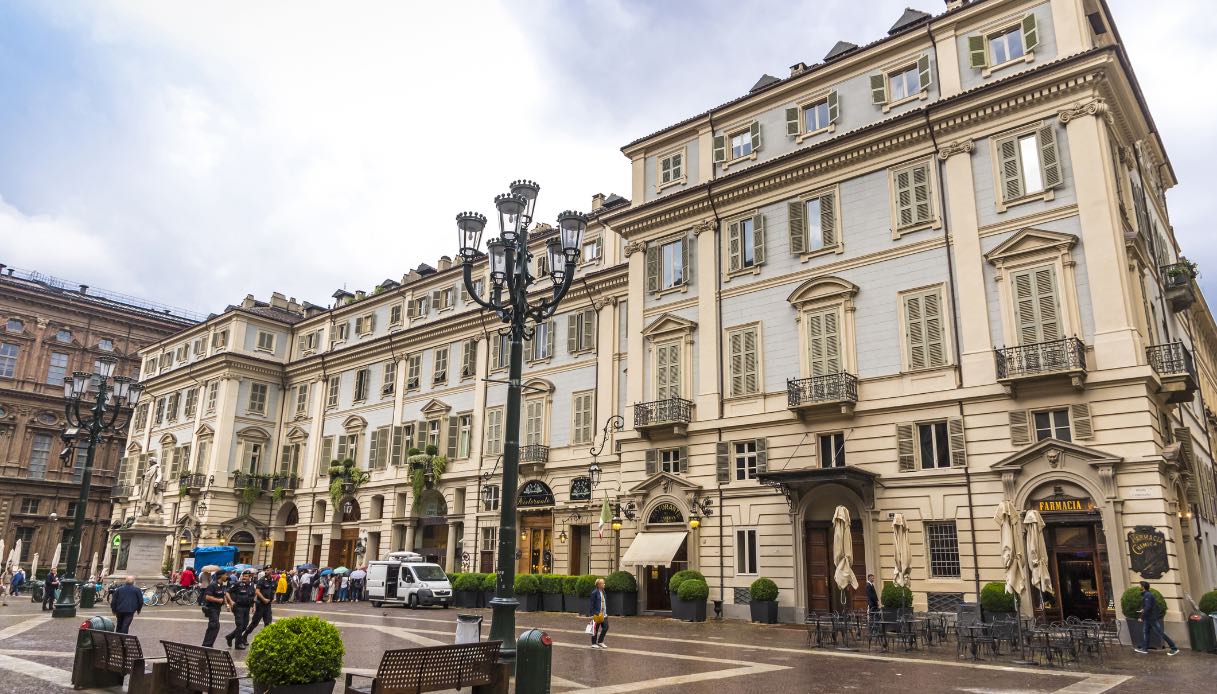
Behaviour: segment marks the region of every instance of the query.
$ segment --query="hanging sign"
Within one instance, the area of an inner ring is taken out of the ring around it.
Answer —
[[[1144,578],[1155,579],[1162,577],[1168,569],[1166,542],[1165,534],[1151,526],[1138,525],[1128,532],[1127,539],[1130,555],[1131,570],[1138,573]]]
[[[1095,507],[1093,501],[1087,498],[1063,497],[1055,496],[1050,498],[1042,499],[1037,502],[1037,509],[1041,514],[1064,513],[1083,513],[1093,511]]]
[[[570,501],[585,501],[590,500],[592,491],[589,477],[584,476],[573,478],[570,484]]]
[[[555,502],[553,492],[545,483],[539,480],[530,480],[521,487],[517,499],[517,507],[523,509],[553,506]]]

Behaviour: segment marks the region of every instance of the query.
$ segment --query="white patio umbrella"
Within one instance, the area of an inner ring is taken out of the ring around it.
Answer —
[[[32,559],[29,574],[29,579],[33,580],[36,576],[37,569],[39,562],[39,554],[35,553]]]
[[[1021,535],[1017,530],[1020,523],[1018,512],[1013,502],[1009,500],[1003,500],[998,506],[994,518],[1001,531],[1001,552],[1002,564],[1006,571],[1005,591],[1017,595],[1021,593],[1024,587],[1023,564],[1023,558],[1021,550]]]
[[[90,565],[89,580],[93,580],[97,576],[98,560],[98,553],[95,551],[92,556],[92,560]]]
[[[62,544],[57,544],[51,560],[50,565],[51,568],[57,570],[59,562]]]
[[[1044,524],[1043,519],[1037,511],[1031,510],[1026,512],[1023,522],[1025,530],[1028,570],[1031,586],[1037,588],[1042,593],[1053,594],[1050,571],[1048,564],[1048,554],[1043,534]]]
[[[835,511],[833,519],[833,555],[835,568],[834,579],[840,590],[845,591],[849,588],[857,589],[858,582],[852,567],[853,562],[852,539],[850,525],[851,521],[848,509],[843,506],[838,506]],[[847,604],[849,594],[843,593],[842,603]]]
[[[23,540],[19,539],[15,543],[10,558],[10,563],[14,568],[19,564],[23,546]]]
[[[0,538],[0,561],[2,561],[5,556],[4,552],[5,544],[4,540]],[[0,566],[0,570],[3,570],[4,566]]]
[[[897,586],[905,587],[909,584],[910,562],[910,544],[908,530],[903,514],[897,512],[893,518],[892,523],[894,539],[894,565],[893,581]]]

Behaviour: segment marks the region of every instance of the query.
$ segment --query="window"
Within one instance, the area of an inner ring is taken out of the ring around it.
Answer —
[[[52,352],[50,355],[47,376],[47,383],[53,385],[62,386],[67,373],[69,358],[69,354]]]
[[[1055,271],[1052,266],[1044,266],[1012,273],[1011,280],[1012,292],[1015,305],[1014,319],[1020,345],[1029,345],[1061,339],[1063,333],[1060,316],[1058,309]]]
[[[982,70],[986,76],[990,69],[999,68],[1016,61],[1029,59],[1034,49],[1038,47],[1038,28],[1035,14],[1027,14],[1016,24],[985,35],[968,36],[967,42],[970,68]]]
[[[264,447],[262,443],[257,442],[243,441],[243,454],[242,471],[248,474],[253,475],[260,473],[260,464],[262,459]]]
[[[398,363],[395,359],[385,363],[382,376],[382,395],[392,395],[395,391],[398,369]]]
[[[59,329],[56,333],[56,341],[63,343],[70,343],[72,340],[72,334],[70,330],[66,329]]]
[[[758,469],[757,440],[734,442],[734,477],[736,481],[743,481],[756,479]]]
[[[197,410],[198,392],[197,388],[191,388],[186,391],[185,396],[184,416],[188,419],[194,418]]]
[[[284,446],[281,458],[279,470],[279,474],[294,477],[298,474],[302,444],[289,444]]]
[[[727,237],[728,249],[728,272],[739,272],[763,264],[765,257],[764,228],[764,217],[758,213],[752,216],[734,221],[729,224]]]
[[[476,373],[476,363],[478,343],[478,339],[470,339],[464,343],[462,351],[462,358],[461,379],[473,377]]]
[[[678,398],[682,396],[681,382],[680,341],[670,341],[655,346],[655,374],[656,400],[665,400]]]
[[[837,208],[835,191],[813,195],[809,198],[788,203],[789,232],[791,252],[795,254],[814,253],[826,250],[841,251],[838,231]]]
[[[589,263],[597,261],[601,258],[602,248],[602,243],[600,237],[596,236],[585,239],[582,246],[581,253],[581,260],[585,263]]]
[[[684,149],[670,153],[659,158],[658,163],[659,172],[658,179],[658,188],[661,189],[667,186],[683,182],[686,180],[684,164]]]
[[[167,398],[161,397],[156,400],[156,408],[154,420],[156,425],[160,425],[164,423],[166,412],[166,406]]]
[[[414,423],[403,424],[401,428],[401,435],[404,448],[407,453],[412,449],[416,447],[416,439],[415,435],[416,431]]]
[[[212,346],[213,350],[221,350],[227,348],[228,336],[228,332],[226,329],[217,331],[212,335]]]
[[[334,333],[333,342],[341,342],[346,340],[349,335],[349,322],[344,321],[334,325]]]
[[[30,458],[30,465],[28,475],[30,479],[45,479],[46,471],[53,441],[53,437],[45,434],[35,434],[33,437]]]
[[[957,578],[961,577],[958,547],[957,527],[955,521],[939,522],[927,522],[925,524],[931,578]]]
[[[431,419],[426,422],[427,429],[425,445],[439,447],[441,436],[441,428],[442,424],[439,419]]]
[[[498,455],[502,453],[503,419],[504,408],[498,407],[486,410],[485,414],[486,418],[485,424],[486,432],[486,453],[489,455]]]
[[[21,499],[20,508],[20,513],[25,514],[37,514],[40,506],[40,499],[26,497]]]
[[[403,311],[401,304],[396,304],[390,307],[389,320],[389,325],[392,326],[400,325],[402,323]]]
[[[728,331],[729,363],[729,388],[730,396],[735,397],[754,395],[759,392],[759,371],[758,330],[756,325]]]
[[[433,290],[431,297],[432,304],[439,312],[453,307],[453,292],[452,288]]]
[[[362,336],[370,334],[374,331],[375,321],[375,315],[370,313],[363,316],[357,317],[355,321],[355,328],[356,334]]]
[[[174,352],[174,361],[183,364],[188,361],[189,349],[189,345],[184,344],[177,347]]]
[[[588,309],[570,314],[567,318],[568,353],[573,354],[593,350],[595,345],[596,311],[592,309]]]
[[[1072,441],[1069,412],[1068,408],[1046,411],[1041,411],[1032,413],[1036,441],[1041,441],[1047,438],[1055,438],[1062,441],[1068,442]]]
[[[846,463],[844,445],[845,438],[843,432],[833,432],[820,435],[818,441],[821,468],[844,467]]]
[[[491,370],[498,370],[509,367],[510,347],[510,336],[503,333],[499,333],[491,339]]]
[[[1014,28],[989,37],[990,60],[992,65],[1001,65],[1011,60],[1021,58],[1024,54],[1024,49],[1021,28]]]
[[[15,369],[19,352],[19,348],[16,344],[8,343],[0,343],[0,377],[11,378],[15,378]]]
[[[906,64],[890,72],[873,74],[869,77],[873,103],[882,106],[885,111],[898,104],[916,97],[926,98],[931,81],[928,55],[922,55],[915,62]]]
[[[807,329],[809,372],[812,377],[842,373],[840,315],[838,306],[809,312],[803,316]]]
[[[753,575],[758,573],[758,537],[756,529],[737,529],[735,533],[736,543],[736,575]]]
[[[358,444],[358,435],[354,434],[350,435],[337,436],[337,442],[335,447],[338,460],[344,460],[349,459],[357,462],[359,449]]]
[[[731,162],[746,158],[754,158],[754,153],[761,148],[761,132],[759,122],[754,121],[739,129],[730,131],[725,135],[718,135],[713,138],[713,157],[715,162],[728,166]]]
[[[899,101],[915,94],[920,91],[916,66],[909,66],[898,71],[888,74],[889,86],[889,100],[894,101]]]
[[[199,357],[204,354],[205,341],[201,336],[192,341],[192,352],[194,356]]]
[[[392,427],[386,426],[375,429],[370,436],[369,458],[368,469],[383,469],[386,465],[389,456],[392,439],[393,431]]]
[[[448,346],[435,349],[434,358],[433,384],[439,384],[446,383],[447,379],[449,350]]]
[[[658,471],[676,474],[683,472],[684,466],[684,461],[681,448],[658,449]]]
[[[486,485],[482,491],[482,507],[483,511],[496,511],[500,509],[501,491],[499,485]],[[494,538],[497,528],[491,527],[483,530],[484,533],[483,550],[489,551],[494,549]],[[490,531],[491,540],[489,548],[485,541],[486,531]]]
[[[114,347],[114,343],[112,339],[104,338],[98,341],[97,347],[100,351],[104,351],[108,352],[113,351]]]
[[[35,531],[35,527],[16,527],[15,542],[19,541],[22,545],[22,550],[20,560],[22,562],[29,562]],[[62,553],[65,558],[67,553]]]
[[[335,408],[338,406],[340,386],[340,375],[329,376],[327,380],[326,403],[326,408]]]
[[[892,170],[895,202],[895,226],[898,231],[931,223],[935,221],[929,162],[920,162],[914,165]]]
[[[275,344],[275,336],[274,334],[262,331],[258,331],[256,349],[260,351],[273,352]]]
[[[421,296],[409,300],[407,316],[412,319],[425,317],[428,312],[428,296]]]
[[[573,394],[573,415],[572,444],[581,444],[592,443],[594,436],[594,421],[595,395],[594,391],[586,391]]]
[[[13,333],[22,333],[24,330],[24,324],[22,320],[11,318],[6,321],[6,332]]]
[[[370,369],[364,368],[355,372],[355,383],[353,399],[354,402],[362,402],[367,399],[370,379]]]
[[[554,344],[554,333],[552,320],[535,325],[535,330],[531,340],[528,344],[527,357],[529,361],[537,361],[549,359],[552,355]]]
[[[218,381],[213,381],[208,384],[206,407],[206,412],[215,412],[218,392]]]
[[[148,414],[148,407],[147,403],[141,403],[137,408],[134,415],[133,428],[134,431],[140,431],[144,429],[147,424]]]
[[[173,422],[177,421],[180,407],[180,394],[176,392],[169,394],[166,409],[166,417],[169,422]]]
[[[407,391],[415,390],[421,387],[421,354],[413,354],[406,357],[407,369],[407,383],[406,385]]]
[[[936,289],[904,295],[903,301],[907,366],[909,370],[940,367],[947,363],[945,344],[945,334],[942,316],[940,290]]]
[[[250,388],[250,392],[247,411],[254,414],[265,414],[266,410],[268,388],[267,384],[253,383]]]
[[[829,132],[834,129],[834,125],[839,115],[839,102],[837,92],[832,90],[824,97],[786,109],[787,135],[795,137],[796,143],[802,142],[806,137],[823,132]]]
[[[1063,181],[1054,125],[1044,125],[1029,131],[995,140],[997,170],[1002,202],[1009,203],[1024,197],[1038,195],[1061,185]]]
[[[525,399],[524,407],[524,424],[525,428],[524,439],[524,445],[540,445],[545,443],[545,408],[546,400],[544,396]]]
[[[74,519],[79,506],[79,502],[73,501],[68,503],[66,509],[65,514],[65,518]]]
[[[465,290],[463,282],[459,285],[461,289],[462,296],[465,303],[472,303],[474,296],[485,298],[485,280],[482,278],[473,279],[473,294],[471,295]]]
[[[304,415],[308,412],[309,387],[309,383],[301,383],[296,386],[296,411],[297,415]]]
[[[951,465],[949,440],[948,442],[947,422],[938,422],[917,424],[917,431],[920,465],[922,469],[946,468]]]
[[[471,453],[472,435],[472,413],[467,413],[458,415],[457,420],[456,457],[461,459],[469,457]]]

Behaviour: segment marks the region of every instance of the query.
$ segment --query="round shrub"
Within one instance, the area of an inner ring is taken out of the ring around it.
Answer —
[[[1013,594],[1005,592],[1005,582],[989,582],[982,588],[980,602],[984,611],[990,613],[1011,613],[1015,611],[1015,602]]]
[[[540,583],[536,575],[530,574],[518,574],[515,578],[514,590],[516,594],[522,595],[535,594],[541,591]]]
[[[562,576],[562,592],[567,595],[576,595],[578,591],[578,583],[581,577],[577,576]]]
[[[1202,595],[1198,604],[1200,611],[1208,614],[1213,613],[1217,613],[1217,588]]]
[[[488,573],[486,574],[479,574],[481,582],[481,590],[486,591],[497,591],[497,574],[493,573]]]
[[[704,580],[697,578],[689,578],[680,583],[678,589],[678,596],[682,601],[691,602],[703,602],[707,600],[709,593],[708,585]]]
[[[697,579],[704,582],[705,578],[700,572],[688,569],[679,571],[672,575],[669,581],[669,590],[678,594],[679,584],[688,579]]]
[[[1129,588],[1122,594],[1120,603],[1122,612],[1125,617],[1129,619],[1140,619],[1140,615],[1142,600],[1140,586],[1134,586]],[[1158,610],[1158,616],[1161,617],[1166,613],[1167,606],[1164,598],[1158,590],[1150,588],[1150,592],[1154,595]]]
[[[615,592],[637,592],[637,581],[632,573],[624,571],[614,571],[607,576],[605,590]]]
[[[253,680],[268,687],[309,684],[335,679],[341,674],[344,652],[341,634],[332,624],[314,616],[294,616],[276,620],[259,631],[252,641],[246,659],[246,664]]]
[[[581,597],[589,597],[594,590],[596,581],[602,577],[595,575],[585,575],[576,577],[576,587],[575,594]],[[607,591],[607,583],[606,588]]]
[[[907,587],[900,587],[891,582],[886,582],[883,587],[881,597],[881,601],[884,608],[890,609],[911,608],[912,606],[913,597],[911,589]],[[998,584],[1003,586],[1004,590],[1004,584]]]
[[[452,584],[454,589],[458,591],[476,591],[480,590],[481,582],[479,575],[466,573],[458,575]]]
[[[539,576],[540,592],[547,594],[561,594],[563,591],[563,576],[555,574],[542,574]]]
[[[752,601],[776,601],[778,594],[778,589],[775,583],[771,580],[762,576],[751,583],[750,588],[750,597]]]
[[[455,590],[460,577],[465,574],[461,572],[450,572],[446,573],[449,582]]]

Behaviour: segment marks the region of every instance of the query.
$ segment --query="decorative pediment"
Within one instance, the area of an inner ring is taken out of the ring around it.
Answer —
[[[269,528],[266,524],[247,514],[224,521],[220,525],[220,533],[226,538],[230,537],[235,533],[243,531],[249,532],[256,538],[263,538],[267,537]]]
[[[210,425],[206,423],[202,423],[196,430],[195,435],[201,438],[214,436],[214,428]]]
[[[680,333],[688,335],[697,329],[697,323],[670,313],[664,313],[654,320],[642,330],[642,334],[647,337]]]
[[[995,248],[985,254],[985,258],[991,263],[997,266],[1031,255],[1067,255],[1078,239],[1072,234],[1051,231],[1027,227],[1017,232]]]
[[[441,416],[445,415],[451,410],[451,406],[438,399],[432,399],[421,408],[422,414],[426,417]]]
[[[367,421],[362,417],[357,415],[353,415],[346,418],[343,422],[343,428],[348,434],[361,432],[367,428]]]
[[[809,305],[851,300],[856,294],[859,288],[849,281],[833,276],[825,276],[810,279],[801,284],[790,295],[787,300],[794,308],[799,309]]]
[[[677,475],[666,472],[658,472],[628,490],[628,494],[640,496],[645,496],[658,489],[665,493],[674,495],[685,491],[699,491],[701,487]]]
[[[288,441],[296,443],[306,440],[308,438],[308,434],[305,430],[298,426],[291,426],[288,431],[286,436]]]
[[[1093,466],[1109,465],[1121,462],[1123,458],[1119,456],[1114,456],[1106,452],[1052,438],[1046,438],[993,464],[990,468],[996,471],[1019,471],[1028,464],[1046,458],[1052,467],[1060,467],[1067,464],[1070,460]]]
[[[535,378],[527,381],[523,384],[523,388],[526,393],[553,393],[555,389],[554,384],[546,379]]]
[[[176,446],[177,442],[177,438],[173,434],[167,433],[159,438],[159,442],[162,449]]]
[[[266,430],[256,426],[250,426],[242,429],[236,433],[237,438],[240,439],[255,441],[269,441],[271,437]]]
[[[141,453],[143,449],[140,444],[133,442],[126,448],[127,455],[137,455]]]

